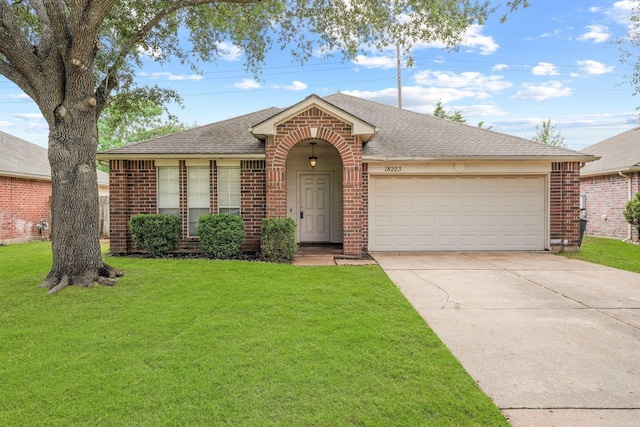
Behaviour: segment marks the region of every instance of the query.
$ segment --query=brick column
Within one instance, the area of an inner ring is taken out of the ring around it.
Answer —
[[[551,220],[550,229],[551,249],[558,251],[566,251],[571,252],[579,250],[580,216],[580,204],[579,200],[580,194],[580,164],[577,162],[552,163],[550,198],[550,206]]]

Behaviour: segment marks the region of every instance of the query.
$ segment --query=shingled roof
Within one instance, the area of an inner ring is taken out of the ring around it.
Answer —
[[[0,131],[0,175],[11,176],[30,179],[47,180],[51,180],[51,171],[48,156],[48,150],[37,145],[4,132]],[[98,170],[98,181],[100,185],[109,185],[109,178],[107,173]]]
[[[272,107],[263,110],[222,121],[190,129],[176,133],[148,140],[126,145],[106,151],[105,153],[111,155],[123,155],[130,154],[179,155],[187,157],[191,155],[260,155],[264,156],[265,148],[263,143],[250,134],[249,129],[253,125],[271,117],[283,109]],[[105,158],[101,154],[99,158]]]
[[[540,143],[526,139],[390,106],[340,93],[322,98],[328,103],[376,127],[378,131],[363,147],[363,160],[378,160],[479,159],[536,159],[547,158],[580,161],[588,161],[596,159],[589,155]],[[249,133],[248,129],[280,113],[284,109],[270,108],[261,111],[154,139],[113,149],[99,155],[101,159],[122,158],[128,155],[179,155],[188,157],[198,155],[265,155],[265,146]]]
[[[584,154],[518,137],[423,114],[386,105],[343,94],[338,93],[323,98],[328,102],[357,116],[379,128],[379,132],[363,149],[363,159],[449,159],[472,158],[482,159],[532,157],[585,157]]]
[[[588,154],[601,157],[599,161],[586,164],[581,171],[581,176],[610,174],[613,173],[635,171],[640,170],[640,126],[639,126],[593,145],[582,150],[582,152]]]

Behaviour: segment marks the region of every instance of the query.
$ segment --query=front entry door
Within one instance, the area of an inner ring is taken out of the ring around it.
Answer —
[[[330,238],[330,174],[300,174],[300,189],[299,194],[300,206],[299,225],[301,242],[329,242]]]

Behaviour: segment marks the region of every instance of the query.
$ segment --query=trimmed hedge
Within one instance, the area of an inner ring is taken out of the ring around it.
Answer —
[[[202,251],[209,256],[218,259],[226,259],[234,257],[239,253],[241,245],[245,237],[245,225],[243,219],[239,216],[224,214],[208,214],[200,217],[199,221],[198,234]]]
[[[281,263],[289,263],[293,261],[298,248],[295,235],[296,225],[292,218],[266,218],[262,220],[261,239],[261,256],[265,261]]]
[[[129,223],[129,228],[136,246],[140,249],[146,250],[155,257],[160,257],[175,249],[179,240],[181,232],[181,226],[180,219],[175,216],[166,214],[140,214],[131,216]]]

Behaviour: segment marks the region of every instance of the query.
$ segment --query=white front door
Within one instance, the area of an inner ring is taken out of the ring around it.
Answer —
[[[299,182],[299,193],[300,207],[299,220],[300,242],[330,242],[330,174],[301,174]]]

